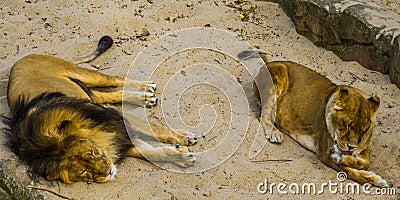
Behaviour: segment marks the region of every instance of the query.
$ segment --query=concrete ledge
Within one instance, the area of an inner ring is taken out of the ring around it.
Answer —
[[[298,33],[303,35],[317,45],[332,51],[345,61],[357,61],[366,68],[384,73],[389,74],[392,82],[400,88],[400,15],[380,5],[371,2],[360,0],[329,0],[325,1],[317,0],[280,0],[281,7],[292,20]],[[270,0],[273,2],[278,2],[275,0]]]

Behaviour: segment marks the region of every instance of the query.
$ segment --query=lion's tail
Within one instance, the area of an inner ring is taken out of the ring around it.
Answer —
[[[73,61],[72,62],[72,63],[77,64],[89,62],[101,55],[103,53],[112,46],[113,42],[112,38],[109,36],[104,36],[100,38],[97,49],[91,54],[87,56],[79,58]]]

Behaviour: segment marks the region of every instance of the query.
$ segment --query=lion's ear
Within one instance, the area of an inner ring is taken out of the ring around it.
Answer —
[[[371,97],[368,99],[367,100],[370,107],[371,108],[373,113],[374,113],[378,110],[380,103],[380,98],[378,96],[375,96]]]
[[[53,173],[46,175],[46,179],[50,181],[57,180],[59,178],[59,174],[57,173]]]
[[[72,183],[69,181],[68,172],[68,171],[64,169],[58,172],[54,172],[50,174],[49,173],[46,177],[47,180],[51,181],[59,179],[63,182],[66,183]]]
[[[70,182],[68,172],[68,170],[64,169],[62,171],[61,169],[60,176],[60,180],[65,183],[69,184],[73,182]]]

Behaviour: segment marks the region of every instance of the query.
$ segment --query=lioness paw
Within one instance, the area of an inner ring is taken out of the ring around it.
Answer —
[[[369,180],[370,183],[378,187],[388,187],[388,185],[387,181],[380,176],[376,174],[372,171],[364,171],[364,174],[362,174],[365,178]]]
[[[337,160],[337,164],[341,165],[355,168],[356,162],[356,156],[348,155],[340,155],[338,159]]]
[[[377,183],[376,186],[379,187],[389,187],[389,186],[386,180],[384,179],[383,179]]]
[[[331,157],[336,164],[338,164],[343,161],[341,160],[343,159],[341,154],[334,152],[336,153],[331,154]]]
[[[282,143],[283,137],[283,133],[278,130],[274,128],[273,130],[269,131],[267,129],[266,134],[267,140],[268,138],[270,142],[275,143]]]

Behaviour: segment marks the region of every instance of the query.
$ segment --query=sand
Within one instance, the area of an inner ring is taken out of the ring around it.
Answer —
[[[265,2],[245,2],[241,5],[228,1],[127,1],[120,0],[108,1],[91,0],[86,2],[62,0],[52,1],[17,1],[5,0],[0,3],[0,67],[1,95],[0,114],[9,114],[5,97],[9,69],[17,60],[31,53],[51,55],[70,60],[91,53],[102,35],[110,35],[115,40],[115,45],[103,55],[89,64],[81,65],[109,74],[125,76],[131,71],[130,76],[141,78],[150,77],[159,85],[156,93],[159,98],[159,106],[145,111],[149,121],[177,128],[184,126],[200,136],[199,144],[193,147],[194,152],[209,152],[223,143],[226,151],[216,152],[216,156],[222,156],[221,160],[210,159],[208,166],[206,157],[199,157],[197,168],[183,170],[188,173],[178,173],[163,169],[148,162],[132,158],[125,159],[118,167],[118,174],[114,180],[104,184],[86,183],[64,184],[42,180],[38,185],[74,199],[322,199],[377,199],[376,195],[339,193],[331,194],[327,188],[323,194],[279,194],[275,187],[273,194],[258,192],[259,183],[294,184],[314,183],[318,187],[330,181],[345,184],[353,181],[339,182],[336,177],[337,173],[320,162],[313,153],[303,148],[286,135],[282,144],[267,144],[255,158],[249,158],[249,150],[258,129],[257,115],[259,107],[252,94],[252,75],[258,66],[244,66],[232,55],[203,48],[192,48],[169,55],[156,67],[142,68],[131,65],[139,54],[158,39],[173,32],[195,27],[214,28],[232,33],[238,39],[220,40],[225,44],[247,42],[250,46],[268,53],[272,60],[289,60],[300,63],[326,76],[336,83],[354,86],[369,95],[378,95],[381,99],[381,106],[376,116],[377,120],[371,143],[371,170],[385,178],[390,186],[400,191],[400,150],[399,135],[400,89],[391,83],[388,76],[364,68],[356,62],[343,62],[333,53],[315,46],[304,37],[296,33],[294,26],[278,4]],[[2,143],[0,150],[0,159],[18,159]],[[382,199],[399,199],[398,195],[384,195]],[[126,111],[133,113],[143,113],[141,108]],[[195,35],[184,40],[196,42]],[[201,38],[202,44],[208,46],[207,39]],[[55,199],[59,198],[48,193],[48,198]],[[152,68],[156,69],[153,75],[149,75]]]

